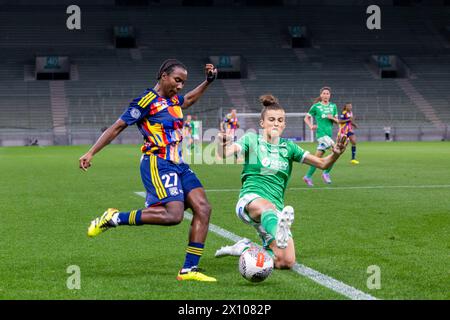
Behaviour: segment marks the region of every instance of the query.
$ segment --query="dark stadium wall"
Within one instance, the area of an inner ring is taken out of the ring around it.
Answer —
[[[74,4],[81,6],[97,6],[101,5],[106,6],[145,6],[147,5],[180,6],[184,5],[189,6],[231,6],[286,6],[309,5],[318,5],[367,6],[373,4],[374,0],[343,0],[339,1],[331,0],[80,0],[76,1],[70,0],[39,0],[35,1],[27,0],[0,0],[0,5],[8,5],[19,6],[24,5],[28,6],[31,5],[66,6]],[[376,5],[392,5],[394,1],[408,1],[406,0],[378,0]],[[442,5],[446,0],[427,0],[435,3],[440,2]],[[422,3],[428,2],[426,1],[419,1]]]
[[[79,6],[84,5],[90,5],[94,6],[99,5],[114,5],[115,0],[80,0],[76,1],[72,0],[42,0],[33,1],[27,0],[0,0],[0,5],[7,5],[20,6],[22,5],[27,6],[31,5],[35,6],[37,5],[60,6],[68,6],[74,4]]]
[[[173,6],[313,6],[322,5],[331,6],[368,6],[374,4],[374,0],[342,0],[338,1],[332,0],[80,0],[76,1],[70,0],[39,0],[35,1],[27,0],[0,0],[0,6],[4,5],[13,6],[67,6],[74,4],[81,6]],[[375,3],[380,6],[435,6],[450,5],[450,0],[379,0]]]
[[[80,0],[76,1],[70,0],[39,0],[35,1],[27,0],[0,0],[0,6],[6,5],[11,6],[68,6],[74,4],[81,6],[315,6],[319,5],[334,6],[368,6],[374,4],[374,0],[342,0],[338,1],[332,0]],[[450,6],[450,0],[379,0],[375,3],[380,6]]]

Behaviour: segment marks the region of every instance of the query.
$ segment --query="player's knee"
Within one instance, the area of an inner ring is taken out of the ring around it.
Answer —
[[[209,221],[212,209],[211,206],[206,199],[201,199],[196,205],[193,211],[195,216],[196,215],[199,218],[205,223],[209,223]]]
[[[286,268],[291,269],[293,268],[296,262],[295,259],[291,259],[287,260],[285,264]]]
[[[166,225],[176,225],[182,222],[184,217],[184,210],[170,209],[172,210],[168,210],[168,213],[166,217]]]
[[[210,204],[205,200],[200,204],[199,209],[200,214],[204,216],[209,218],[209,217],[211,214],[212,209]]]
[[[259,206],[260,215],[261,214],[264,212],[269,211],[277,211],[277,208],[271,203],[266,203]]]
[[[275,262],[275,268],[280,269],[292,269],[295,264],[295,259],[284,258],[282,259],[277,259]]]
[[[279,255],[274,261],[275,268],[280,269],[292,269],[296,262],[295,254],[293,255],[288,255]]]

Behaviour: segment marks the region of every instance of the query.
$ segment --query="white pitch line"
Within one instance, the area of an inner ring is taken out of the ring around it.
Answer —
[[[404,185],[400,185],[398,186],[358,186],[336,187],[292,187],[287,190],[342,190],[375,189],[385,189],[392,188],[390,189],[401,188],[413,189],[440,188],[450,188],[450,185],[415,185],[417,186],[411,185],[408,186]],[[240,189],[207,189],[206,192],[236,192],[240,191]]]
[[[299,274],[308,278],[319,284],[332,290],[353,300],[377,300],[377,298],[361,291],[353,287],[326,275],[319,272],[302,264],[296,263],[292,270]],[[236,242],[243,238],[231,232],[216,225],[209,223],[209,230],[226,239]],[[191,213],[184,211],[184,218],[191,221],[193,217]],[[145,198],[145,192],[134,192],[138,195]]]

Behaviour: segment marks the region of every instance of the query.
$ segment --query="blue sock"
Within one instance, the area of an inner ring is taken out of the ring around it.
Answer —
[[[141,225],[143,224],[141,220],[142,210],[134,210],[130,212],[119,212],[118,219],[118,224],[121,225]]]
[[[183,269],[188,269],[197,266],[202,255],[204,247],[204,244],[202,243],[189,242],[188,246],[186,250],[185,263],[184,261]]]
[[[352,156],[352,160],[354,160],[356,155],[356,146],[352,146],[351,148]]]

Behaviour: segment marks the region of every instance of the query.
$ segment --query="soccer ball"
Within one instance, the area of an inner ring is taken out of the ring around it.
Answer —
[[[272,272],[274,265],[273,259],[266,250],[255,246],[251,246],[241,254],[239,261],[239,270],[242,276],[246,279],[252,282],[260,282],[266,279]]]

